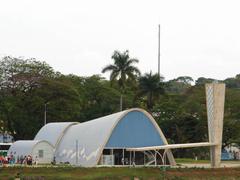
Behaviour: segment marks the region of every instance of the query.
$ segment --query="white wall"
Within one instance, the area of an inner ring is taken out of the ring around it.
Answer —
[[[38,158],[38,163],[44,164],[48,164],[52,162],[53,160],[53,155],[54,151],[53,147],[48,144],[49,143],[43,142],[39,142],[41,143],[36,144],[33,149],[32,154],[33,159],[35,160],[36,155]],[[39,150],[43,150],[43,158],[40,158],[39,155]]]

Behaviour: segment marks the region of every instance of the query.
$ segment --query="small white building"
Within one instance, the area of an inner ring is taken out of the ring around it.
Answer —
[[[12,155],[14,156],[16,160],[21,157],[24,157],[29,155],[32,156],[34,162],[37,156],[38,162],[40,164],[48,164],[52,162],[53,161],[54,153],[54,147],[48,142],[44,140],[20,140],[22,141],[17,141],[13,143],[8,152],[8,155]]]

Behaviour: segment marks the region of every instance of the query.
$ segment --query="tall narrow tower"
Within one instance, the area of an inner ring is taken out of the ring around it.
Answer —
[[[210,84],[206,84],[205,89],[206,87],[206,92],[207,110],[208,124],[209,142],[213,144],[210,148],[211,166],[215,168],[220,167],[221,161],[221,154],[222,142],[223,124],[224,112],[225,92],[225,84],[221,83],[212,83]]]

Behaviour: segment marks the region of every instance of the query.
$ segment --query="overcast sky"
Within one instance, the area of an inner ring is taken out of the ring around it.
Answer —
[[[130,56],[140,60],[138,66],[143,73],[151,71],[157,72],[158,24],[161,24],[161,72],[168,80],[179,76],[186,75],[196,78],[201,76],[221,79],[234,76],[240,72],[240,1],[224,0],[164,0],[166,1],[157,0],[80,0],[0,0],[0,55],[8,55],[30,57],[34,57],[40,60],[44,60],[56,70],[66,74],[72,73],[77,75],[86,76],[94,74],[101,74],[101,69],[106,65],[112,62],[111,57],[114,50],[118,50],[123,51],[127,49],[130,51]]]

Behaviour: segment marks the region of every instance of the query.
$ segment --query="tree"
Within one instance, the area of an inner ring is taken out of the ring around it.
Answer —
[[[229,145],[234,144],[240,146],[240,130],[239,132],[240,126],[240,111],[239,113],[240,105],[240,90],[235,88],[226,88],[225,108],[224,116],[224,120],[223,141],[222,139],[224,148],[225,147]]]
[[[80,115],[80,118],[81,122],[97,118],[102,116],[111,114],[117,111],[119,107],[118,105],[120,92],[110,86],[110,82],[99,76],[95,75],[92,76],[84,78],[84,82],[82,84],[82,91],[78,93],[82,93],[82,107]]]
[[[114,51],[112,58],[114,62],[113,64],[107,65],[107,66],[103,68],[102,73],[108,72],[109,71],[111,72],[110,76],[110,80],[111,82],[116,81],[118,82],[118,85],[120,89],[121,94],[120,99],[120,111],[122,111],[122,95],[124,92],[126,86],[126,82],[129,81],[135,81],[140,74],[140,70],[136,67],[135,68],[134,64],[139,62],[139,60],[137,59],[130,59],[128,50],[126,50],[126,51],[122,53],[118,51]]]
[[[165,89],[167,93],[175,94],[179,94],[184,93],[187,89],[191,87],[191,82],[192,84],[193,80],[191,77],[187,76],[181,76],[175,79],[171,80],[170,80],[167,82],[166,83]]]
[[[165,135],[170,143],[182,143],[203,142],[207,141],[207,126],[206,103],[204,91],[204,86],[193,86],[183,93],[169,94],[165,94],[157,104],[153,108],[153,114],[155,118],[159,124]],[[206,157],[207,152],[206,149],[177,149],[175,155],[178,157],[193,157],[193,154],[197,153],[199,157]]]
[[[7,56],[0,60],[0,119],[3,123],[4,131],[10,132],[14,136],[15,140],[20,139],[32,139],[33,137],[43,124],[44,103],[50,102],[49,107],[48,118],[49,122],[56,121],[75,121],[79,113],[80,107],[78,92],[74,88],[71,83],[60,79],[60,74],[53,71],[53,70],[48,64],[32,59],[15,58]]]
[[[9,56],[4,56],[0,61],[0,88],[1,90],[5,89],[11,91],[11,93],[13,93],[18,90],[25,92],[34,88],[38,86],[41,79],[46,77],[49,78],[56,77],[59,73],[55,73],[51,67],[47,64],[44,62],[37,61],[36,59],[32,58],[31,59],[17,58]]]
[[[79,115],[81,111],[81,105],[78,91],[77,91],[73,85],[65,80],[57,79],[43,79],[39,82],[39,86],[30,91],[24,92],[18,91],[13,95],[9,94],[5,94],[0,96],[0,119],[4,119],[4,126],[6,130],[10,132],[14,136],[15,140],[22,139],[32,139],[44,124],[44,104],[48,102],[47,111],[47,123],[52,122],[68,122],[75,121],[79,119]]]
[[[17,132],[16,127],[20,130],[21,124],[35,123],[28,118],[35,118],[30,116],[27,111],[26,105],[31,105],[29,104],[25,104],[25,100],[31,98],[30,94],[37,88],[40,86],[40,82],[42,78],[49,78],[54,77],[57,75],[49,65],[44,62],[37,61],[33,58],[31,59],[17,58],[9,56],[4,56],[0,61],[0,118],[3,122],[4,130],[11,132],[15,136]],[[29,129],[25,129],[21,130],[22,134],[29,134],[23,131],[28,130],[32,131],[33,127],[29,127]]]
[[[238,74],[234,77],[236,78],[228,78],[224,80],[224,83],[226,83],[226,86],[229,88],[240,88],[240,74]]]
[[[181,76],[177,78],[176,81],[179,82],[189,85],[191,85],[192,81],[193,83],[193,78],[189,76]]]
[[[207,83],[213,83],[214,81],[218,81],[218,80],[210,78],[207,78],[201,77],[197,79],[195,83],[197,85],[203,85]]]
[[[163,83],[160,80],[160,78],[158,74],[153,74],[152,76],[152,72],[148,73],[147,73],[143,76],[139,78],[139,89],[140,95],[146,95],[147,97],[147,108],[150,109],[152,108],[154,104],[154,100],[159,97],[160,93],[164,93]]]

